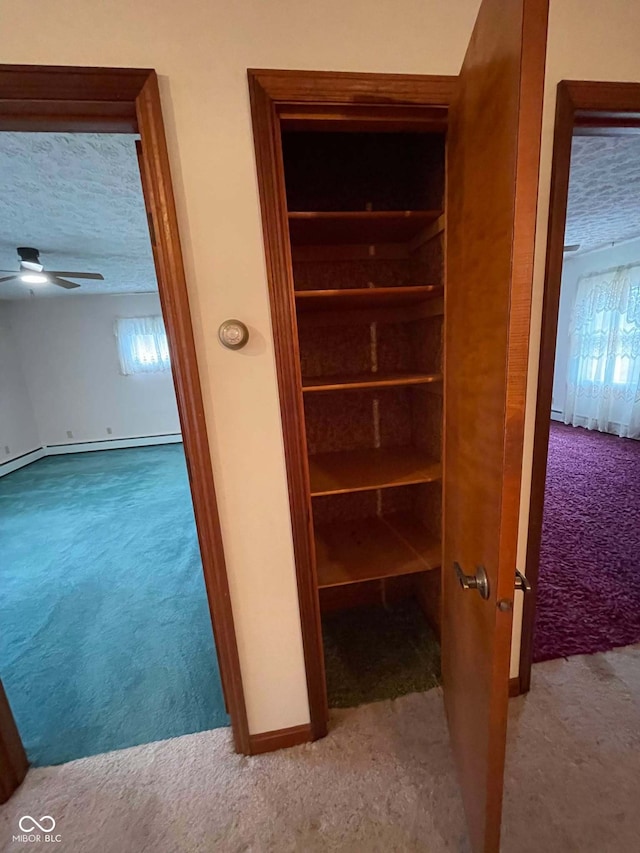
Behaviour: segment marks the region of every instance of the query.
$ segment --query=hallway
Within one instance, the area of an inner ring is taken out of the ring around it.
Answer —
[[[267,853],[343,851],[347,853],[468,851],[462,815],[447,739],[440,689],[334,713],[331,735],[320,742],[250,759],[233,754],[228,729],[219,729],[30,772],[21,789],[0,812],[0,837],[7,851],[22,849],[10,840],[22,814],[52,815],[66,851],[99,850],[103,853],[164,853],[205,851]],[[640,644],[604,654],[545,662],[534,667],[532,693],[512,700],[502,848],[505,853],[624,853],[637,848],[640,826],[637,796],[640,773]]]

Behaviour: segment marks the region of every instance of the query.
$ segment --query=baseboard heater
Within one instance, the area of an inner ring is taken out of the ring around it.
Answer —
[[[39,447],[31,450],[9,460],[0,463],[0,477],[4,476],[30,464],[42,458],[47,455],[45,447]]]
[[[48,456],[104,450],[112,450],[182,442],[182,434],[163,434],[148,436],[125,438],[119,438],[82,442],[72,442],[64,444],[49,445],[34,449],[5,462],[0,462],[0,477],[19,469]]]
[[[143,446],[171,443],[180,443],[183,437],[179,434],[163,434],[148,436],[125,438],[117,438],[101,440],[80,442],[72,442],[45,446],[48,455],[57,455],[66,453],[85,452],[95,450],[122,449]]]

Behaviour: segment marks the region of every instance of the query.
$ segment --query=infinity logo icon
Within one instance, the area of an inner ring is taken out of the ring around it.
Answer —
[[[47,815],[40,817],[39,821],[29,815],[25,815],[19,819],[19,826],[22,832],[27,833],[31,833],[35,829],[37,829],[44,833],[50,833],[55,829],[56,823],[53,817]]]

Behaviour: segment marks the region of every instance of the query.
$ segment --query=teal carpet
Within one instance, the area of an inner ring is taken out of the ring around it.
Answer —
[[[217,666],[182,444],[48,457],[0,479],[0,674],[32,765],[55,764],[106,751],[228,725]]]

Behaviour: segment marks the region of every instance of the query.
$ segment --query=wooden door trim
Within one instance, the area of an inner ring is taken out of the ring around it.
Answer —
[[[327,118],[327,107],[339,108],[331,110],[331,120],[362,121],[369,127],[374,120],[398,121],[401,108],[409,110],[418,106],[442,108],[444,119],[453,95],[456,78],[448,76],[377,74],[249,69],[248,74],[259,190],[282,422],[303,643],[311,723],[311,738],[316,739],[327,733],[327,708],[319,601],[316,587],[303,403],[298,361],[298,343],[281,145],[280,118],[295,113],[298,119],[313,121],[314,113],[309,107],[317,107],[316,119]],[[304,114],[294,109],[305,104]]]
[[[610,127],[612,135],[618,135],[621,129],[638,132],[640,124],[640,83],[580,81],[562,81],[558,84],[552,161],[551,190],[548,224],[541,335],[535,418],[531,489],[526,558],[526,575],[533,589],[525,597],[524,603],[519,670],[520,693],[530,690],[534,634],[544,503],[558,316],[563,262],[563,250],[570,170],[571,148],[573,132],[582,128],[604,132]]]
[[[28,769],[28,760],[3,686],[0,681],[0,804],[6,802],[23,781]]]
[[[148,209],[159,293],[172,361],[172,368],[206,587],[223,688],[237,752],[250,753],[250,743],[247,717],[205,418],[169,162],[156,72],[151,69],[0,65],[0,130],[33,131],[135,132],[140,134],[142,178],[146,205]],[[0,721],[0,737],[6,734]]]

